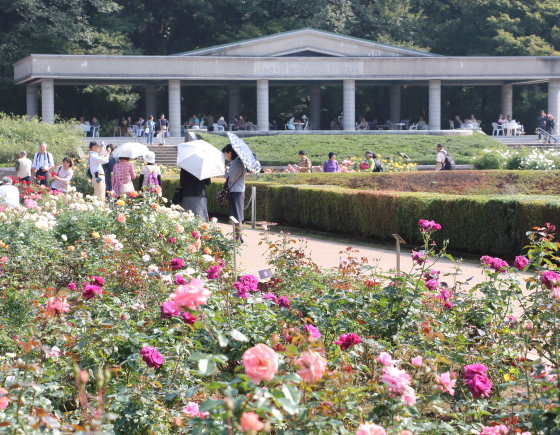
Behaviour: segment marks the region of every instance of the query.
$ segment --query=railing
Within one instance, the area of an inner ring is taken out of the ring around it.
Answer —
[[[544,143],[551,143],[558,147],[560,140],[560,139],[555,137],[548,132],[541,128],[537,128],[536,130],[536,134],[538,134],[540,139],[541,137],[544,139]]]

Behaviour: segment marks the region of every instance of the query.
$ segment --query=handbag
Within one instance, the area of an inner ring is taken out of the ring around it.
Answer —
[[[121,193],[130,193],[134,191],[134,186],[132,182],[127,182],[129,183],[121,183]]]
[[[182,204],[183,196],[183,192],[184,190],[182,186],[176,188],[174,194],[172,198],[172,204],[178,205]]]
[[[216,199],[219,205],[223,206],[227,204],[228,201],[229,189],[227,186],[227,181],[226,181],[223,186],[217,194]]]

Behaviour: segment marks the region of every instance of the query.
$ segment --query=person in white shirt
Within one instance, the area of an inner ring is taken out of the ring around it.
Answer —
[[[92,180],[91,180],[94,191],[94,196],[98,197],[101,201],[105,201],[106,188],[104,172],[102,165],[108,163],[111,149],[108,149],[107,154],[99,155],[100,146],[95,140],[89,143],[90,152],[89,161],[90,171],[92,175]]]
[[[438,144],[436,147],[437,154],[436,161],[436,166],[435,171],[439,171],[444,169],[445,161],[446,161],[447,153],[444,149],[442,144]]]
[[[4,177],[2,180],[2,185],[0,185],[0,205],[5,204],[11,207],[16,207],[20,205],[19,201],[20,197],[19,191],[16,186],[12,185],[12,181],[10,177]]]
[[[39,142],[39,152],[35,154],[33,161],[31,170],[33,177],[37,179],[41,185],[49,186],[50,181],[50,171],[54,166],[54,159],[51,153],[47,152],[47,144],[44,142]]]
[[[32,162],[27,157],[27,152],[23,150],[19,152],[19,158],[16,163],[15,168],[17,172],[16,176],[22,181],[31,182],[31,174]]]
[[[70,168],[74,165],[71,157],[65,157],[63,160],[63,164],[57,168],[56,173],[53,177],[53,181],[51,185],[51,190],[56,190],[66,192],[69,183],[73,176],[73,170]]]

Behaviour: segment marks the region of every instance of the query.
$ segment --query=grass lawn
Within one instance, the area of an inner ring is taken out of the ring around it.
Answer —
[[[417,164],[434,164],[436,156],[435,145],[441,142],[454,158],[457,164],[469,164],[471,158],[486,148],[506,148],[485,134],[475,134],[471,136],[446,136],[362,135],[300,135],[258,136],[244,139],[264,166],[281,166],[298,163],[298,151],[304,149],[314,165],[318,165],[327,159],[330,151],[337,152],[339,162],[350,157],[363,156],[365,150],[370,150],[379,154],[384,158],[401,153],[407,154]],[[212,144],[220,149],[229,142],[226,137],[211,134],[197,133],[200,138]]]

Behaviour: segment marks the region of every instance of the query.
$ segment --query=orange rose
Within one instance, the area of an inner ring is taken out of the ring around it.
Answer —
[[[73,246],[68,246],[68,251],[74,251],[75,249],[75,247]]]
[[[205,231],[209,229],[209,224],[207,223],[202,223],[201,226],[201,230]]]
[[[204,248],[203,252],[208,255],[211,255],[212,254],[212,250],[210,248],[206,247],[207,248]]]

